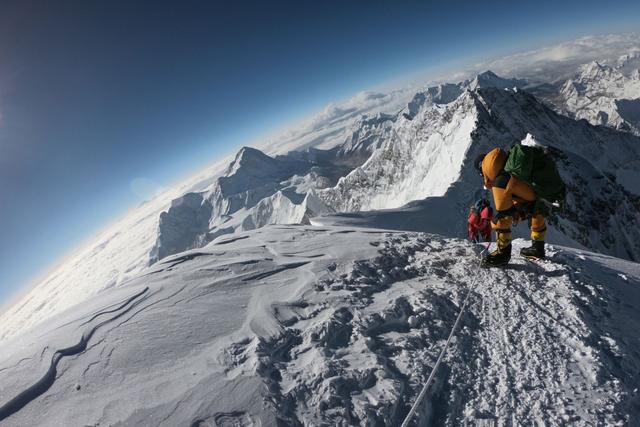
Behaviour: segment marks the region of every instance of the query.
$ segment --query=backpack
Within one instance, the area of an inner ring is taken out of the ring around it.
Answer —
[[[540,146],[532,146],[517,144],[510,149],[504,169],[506,172],[526,182],[531,185],[540,201],[547,205],[560,206],[565,198],[566,188],[564,183],[558,172],[554,161],[548,149]]]
[[[493,218],[493,210],[488,200],[484,198],[483,198],[476,201],[474,206],[479,216],[480,216],[482,211],[485,207],[488,208],[489,214],[489,218]]]

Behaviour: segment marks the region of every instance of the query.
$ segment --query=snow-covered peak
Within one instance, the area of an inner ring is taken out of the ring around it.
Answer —
[[[380,141],[379,147],[363,165],[339,180],[336,186],[318,191],[318,196],[337,211],[356,211],[366,209],[379,209],[399,207],[413,200],[444,194],[449,186],[458,179],[465,156],[471,142],[471,135],[477,120],[477,110],[473,96],[467,91],[450,103],[442,104],[425,102],[412,119],[390,123],[388,127],[377,129],[368,136]],[[430,91],[426,91],[421,94],[428,95]]]
[[[423,91],[417,92],[407,106],[408,117],[410,118],[414,116],[425,106],[436,104],[447,104],[454,101],[459,97],[463,90],[462,84],[454,84],[448,83],[430,87]]]
[[[628,64],[633,61],[640,60],[640,50],[636,51],[635,51],[628,53],[622,55],[618,58],[616,66],[619,67],[624,66]]]
[[[500,89],[508,89],[519,88],[526,86],[527,82],[519,79],[509,79],[500,77],[490,70],[484,72],[479,74],[467,83],[467,87],[472,90],[475,90],[479,88],[485,88],[492,87]]]
[[[590,80],[604,78],[611,74],[612,68],[608,66],[600,64],[598,61],[591,61],[590,63],[580,66],[578,74],[581,80]]]
[[[243,170],[251,171],[254,173],[261,173],[270,174],[273,170],[277,168],[277,161],[271,157],[265,154],[261,151],[255,148],[245,146],[240,149],[236,155],[234,161],[229,166],[225,174],[227,176],[231,176],[236,174]]]
[[[634,99],[640,97],[640,87],[616,68],[593,61],[580,67],[579,70],[573,78],[568,80],[580,86],[580,95],[592,98],[601,98]]]
[[[311,166],[308,162],[283,156],[275,157],[268,156],[258,149],[247,147],[243,147],[238,153],[235,159],[229,166],[225,175],[219,178],[213,191],[219,190],[226,197],[249,190],[253,188],[277,183],[286,178],[294,174],[305,173]]]
[[[472,79],[457,83],[446,83],[430,87],[415,94],[407,106],[408,119],[417,115],[422,108],[431,106],[434,104],[448,104],[456,101],[465,90],[474,91],[481,88],[514,89],[520,88],[526,86],[526,80],[502,78],[489,70],[477,75]]]
[[[640,121],[636,113],[640,107],[640,76],[638,68],[632,70],[626,66],[613,67],[596,61],[593,61],[580,67],[576,74],[559,86],[558,92],[552,91],[539,93],[550,103],[556,106],[559,111],[577,119],[585,119],[593,124],[607,126],[620,130],[627,131],[640,135]],[[633,56],[629,56],[624,64],[632,64]]]
[[[634,51],[630,53],[621,56],[615,65],[616,69],[625,75],[630,75],[637,71],[640,67],[640,47],[638,51]]]

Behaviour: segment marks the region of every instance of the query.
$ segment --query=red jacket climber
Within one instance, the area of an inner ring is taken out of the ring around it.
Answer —
[[[481,204],[478,206],[471,206],[468,221],[468,232],[470,241],[477,243],[483,241],[487,242],[491,241],[491,230],[492,232],[491,224],[492,214],[490,206],[487,204]]]

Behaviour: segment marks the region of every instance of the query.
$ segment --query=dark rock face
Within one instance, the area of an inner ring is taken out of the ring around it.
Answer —
[[[205,240],[212,211],[212,205],[198,193],[188,193],[183,196],[174,200],[169,210],[160,214],[158,238],[150,257],[150,265],[165,257],[194,247],[194,242]]]
[[[634,99],[630,100],[626,99],[620,99],[615,101],[618,112],[623,119],[627,122],[639,129],[640,129],[640,99]]]

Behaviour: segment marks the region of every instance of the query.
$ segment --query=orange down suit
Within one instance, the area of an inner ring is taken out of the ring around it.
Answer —
[[[535,202],[536,198],[535,192],[531,185],[507,173],[503,170],[508,157],[507,153],[498,147],[486,154],[482,163],[482,171],[485,187],[491,189],[496,210],[496,214],[492,223],[492,228],[499,234],[497,239],[499,248],[502,239],[504,245],[510,244],[511,238],[510,228],[517,213],[518,204]],[[546,229],[544,216],[538,213],[531,217],[531,239],[535,241],[544,241]],[[505,234],[504,238],[500,239],[501,234]]]

